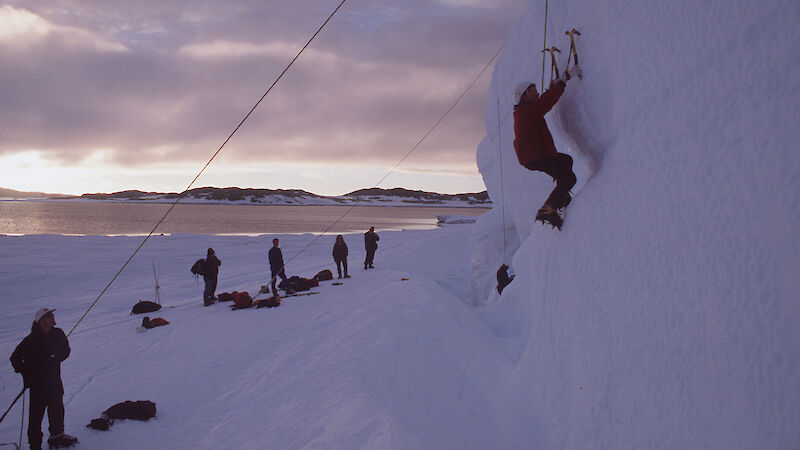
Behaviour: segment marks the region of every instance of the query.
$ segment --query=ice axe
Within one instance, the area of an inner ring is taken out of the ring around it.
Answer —
[[[575,44],[575,35],[581,36],[581,33],[574,28],[571,30],[564,33],[569,36],[570,40],[570,50],[568,58],[567,67],[567,71],[569,68],[570,58],[574,55],[575,62],[574,66],[579,66],[579,61],[577,51]],[[577,76],[582,79],[582,75],[580,74]]]
[[[542,50],[542,53],[549,52],[551,56],[551,83],[556,79],[560,78],[560,73],[557,64],[556,60],[555,53],[556,52],[560,53],[560,50],[554,46],[550,48]],[[555,79],[553,76],[553,71],[555,71]]]

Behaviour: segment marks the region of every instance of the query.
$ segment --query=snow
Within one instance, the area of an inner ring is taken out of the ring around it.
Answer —
[[[796,121],[800,64],[787,58],[800,43],[800,4],[786,1],[637,2],[550,2],[548,41],[562,49],[562,67],[570,44],[562,30],[579,29],[578,48],[584,79],[570,81],[564,95],[547,119],[559,149],[574,156],[579,181],[561,233],[533,222],[533,216],[553,186],[550,177],[520,168],[513,153],[512,88],[524,80],[540,81],[543,1],[533,1],[513,29],[496,66],[486,108],[486,134],[476,157],[495,209],[479,218],[473,236],[473,301],[486,306],[477,310],[498,338],[508,340],[515,359],[513,377],[494,392],[507,409],[504,431],[513,437],[509,444],[536,448],[799,448],[800,444],[800,305],[800,206],[797,193],[800,186],[799,132]],[[499,298],[494,291],[494,271],[507,259],[518,276]],[[502,207],[505,211],[507,257],[503,247]],[[503,172],[500,177],[498,148],[502,145]],[[498,98],[501,114],[498,133]]]
[[[253,295],[266,280],[266,253],[274,236],[154,236],[70,336],[72,355],[61,367],[65,387],[66,431],[79,437],[82,448],[295,448],[306,447],[349,448],[490,447],[493,438],[484,416],[487,407],[486,386],[493,382],[501,358],[486,327],[459,299],[470,296],[468,246],[471,225],[460,224],[429,231],[382,232],[374,269],[365,272],[360,263],[364,253],[362,235],[346,235],[352,277],[339,286],[323,281],[316,294],[287,298],[279,308],[230,311],[225,303],[202,307],[202,283],[194,280],[188,268],[212,246],[222,262],[218,292],[247,290]],[[58,325],[68,332],[142,239],[132,236],[1,236],[0,280],[5,288],[0,308],[0,353],[8,355],[28,331],[33,313],[42,303],[55,308]],[[316,235],[279,235],[289,274],[310,277],[325,268],[336,270],[330,255],[335,236],[325,236],[294,258]],[[157,402],[158,416],[149,422],[119,421],[106,433],[83,427],[108,407],[123,400],[146,400]],[[170,325],[137,332],[143,315],[130,316],[130,309],[139,299],[154,300],[153,263],[159,273],[163,310],[146,315],[168,319]],[[5,381],[2,399],[9,404],[21,387],[21,379],[3,358],[0,373]],[[21,409],[18,404],[0,427],[1,442],[17,441]]]
[[[78,435],[82,448],[769,448],[800,448],[800,264],[799,133],[796,121],[800,65],[788,59],[800,42],[800,5],[790,1],[628,2],[550,2],[549,45],[560,46],[564,63],[569,42],[562,31],[575,27],[583,33],[578,42],[584,79],[571,81],[564,96],[547,118],[558,148],[574,156],[579,181],[561,233],[531,221],[552,186],[549,177],[518,167],[512,145],[511,91],[521,80],[539,80],[543,1],[535,0],[519,18],[496,65],[486,105],[486,136],[477,151],[477,162],[495,206],[474,224],[443,223],[438,230],[382,232],[374,270],[363,271],[361,235],[346,235],[352,277],[339,286],[324,281],[315,295],[289,298],[277,309],[231,311],[223,304],[201,307],[202,284],[192,279],[188,268],[212,246],[223,262],[218,291],[255,290],[266,281],[266,252],[273,236],[154,236],[70,337],[73,355],[62,365],[68,432]],[[34,311],[42,306],[56,307],[59,326],[69,331],[142,239],[134,236],[0,236],[0,353],[8,355],[27,332]],[[279,235],[289,273],[308,277],[332,265],[333,236]],[[156,401],[159,415],[149,422],[124,421],[101,433],[83,426],[117,401],[142,399]],[[162,303],[171,306],[149,316],[169,319],[169,325],[138,333],[141,316],[128,315],[136,300],[153,298],[153,263],[159,268]],[[0,361],[0,401],[8,405],[22,386],[6,358]],[[21,409],[18,405],[0,426],[0,443],[18,439]],[[505,259],[517,277],[499,296],[494,290],[495,271]]]

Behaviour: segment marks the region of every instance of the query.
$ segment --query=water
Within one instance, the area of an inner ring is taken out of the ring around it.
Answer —
[[[156,234],[192,233],[201,234],[237,234],[254,235],[274,233],[321,233],[335,223],[328,233],[362,232],[373,226],[378,230],[435,229],[438,215],[478,216],[487,210],[482,208],[398,207],[304,206],[178,204],[157,229]],[[168,204],[54,201],[0,201],[0,234],[128,235],[140,235],[149,233],[172,205]]]

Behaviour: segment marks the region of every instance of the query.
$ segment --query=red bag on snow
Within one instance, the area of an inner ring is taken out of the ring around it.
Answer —
[[[251,297],[248,292],[239,292],[235,291],[232,293],[234,305],[238,308],[248,308],[253,305],[253,301]]]

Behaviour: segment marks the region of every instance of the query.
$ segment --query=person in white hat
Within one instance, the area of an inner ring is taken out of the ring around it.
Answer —
[[[68,446],[77,442],[75,438],[64,434],[64,414],[63,397],[64,391],[60,373],[60,363],[67,359],[71,351],[68,340],[62,329],[55,327],[56,323],[53,313],[55,309],[41,308],[35,314],[30,334],[23,339],[13,352],[10,359],[15,372],[22,374],[25,388],[30,388],[30,402],[28,436],[30,449],[40,449],[42,442],[41,424],[46,410],[48,416],[50,437],[47,442],[54,446]]]

